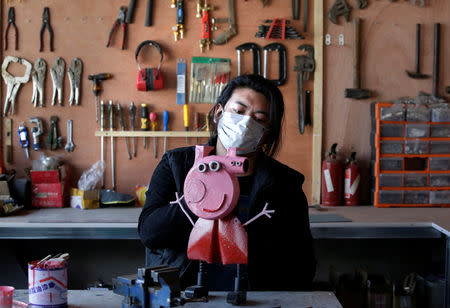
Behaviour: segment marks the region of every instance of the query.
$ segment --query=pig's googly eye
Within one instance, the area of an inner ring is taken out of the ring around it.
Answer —
[[[235,164],[235,162],[233,161],[231,161],[231,165],[234,166]]]
[[[209,163],[209,167],[211,171],[215,172],[219,171],[220,167],[220,163],[216,161],[212,161]]]
[[[206,171],[207,171],[207,165],[204,163],[200,163],[197,167],[198,171],[202,173]]]
[[[237,161],[236,164],[236,166],[240,167],[242,164],[240,161]]]

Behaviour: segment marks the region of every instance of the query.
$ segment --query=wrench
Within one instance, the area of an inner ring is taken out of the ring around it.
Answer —
[[[31,73],[33,84],[33,91],[31,101],[36,108],[38,101],[40,107],[44,107],[44,85],[46,74],[47,69],[47,65],[44,59],[38,58],[35,63],[33,69]]]
[[[11,56],[6,56],[2,64],[2,76],[4,80],[7,85],[7,89],[4,106],[3,115],[4,117],[10,111],[11,116],[14,112],[15,99],[18,91],[22,83],[28,83],[29,79],[32,68],[32,64],[25,59]],[[10,62],[15,62],[24,65],[26,69],[24,76],[20,77],[12,76],[7,70],[8,66]],[[9,109],[11,103],[11,111]]]
[[[53,89],[52,104],[50,105],[54,106],[56,99],[57,96],[58,98],[58,102],[59,106],[62,106],[63,87],[63,83],[65,67],[65,61],[61,57],[57,57],[54,62],[53,66],[50,70],[51,75],[53,84]]]
[[[73,139],[72,124],[72,120],[68,120],[67,125],[67,133],[68,137],[67,138],[67,142],[65,146],[65,150],[68,152],[73,152],[74,150],[75,144],[74,146]]]
[[[76,105],[79,105],[80,82],[82,71],[83,65],[82,61],[78,58],[74,58],[71,62],[67,72],[70,83],[71,92],[70,93],[69,101],[69,105],[72,106],[74,99]]]

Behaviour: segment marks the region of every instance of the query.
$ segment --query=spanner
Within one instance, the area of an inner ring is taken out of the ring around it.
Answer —
[[[3,116],[5,116],[10,111],[11,116],[14,112],[15,99],[18,91],[22,83],[28,83],[29,79],[32,68],[32,64],[25,59],[11,56],[6,56],[2,64],[2,76],[4,80],[7,85],[7,89],[5,101],[4,105]],[[10,62],[15,62],[24,65],[26,69],[24,76],[18,77],[12,76],[7,70],[8,66]],[[11,105],[11,109],[9,110],[10,105]]]
[[[40,107],[44,107],[44,85],[46,74],[47,69],[47,65],[44,59],[38,58],[35,63],[33,69],[31,73],[33,84],[33,91],[31,101],[36,108],[38,101]]]
[[[72,106],[74,99],[76,105],[79,105],[80,83],[83,65],[82,61],[78,58],[74,58],[71,62],[67,72],[70,83],[70,86],[71,90],[69,100],[69,105]]]
[[[58,97],[58,102],[59,106],[62,106],[63,86],[64,75],[65,67],[65,61],[61,57],[57,57],[54,62],[53,66],[50,70],[51,75],[53,84],[53,86],[52,107],[55,103],[56,97]]]
[[[72,120],[68,120],[67,123],[67,142],[65,146],[65,150],[68,152],[73,152],[75,146],[73,142],[73,133],[72,129],[73,123],[72,125]]]

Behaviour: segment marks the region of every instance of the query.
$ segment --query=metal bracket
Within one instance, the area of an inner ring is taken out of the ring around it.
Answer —
[[[330,34],[326,34],[325,37],[325,44],[326,46],[330,46],[331,44],[331,36]]]

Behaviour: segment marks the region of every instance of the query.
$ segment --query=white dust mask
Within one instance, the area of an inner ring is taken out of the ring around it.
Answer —
[[[247,154],[256,151],[259,143],[265,132],[265,127],[258,123],[251,117],[247,115],[242,115],[235,113],[227,112],[223,112],[222,116],[219,120],[218,125],[218,137],[223,145],[226,149],[233,147],[239,148],[237,151],[238,154]]]

